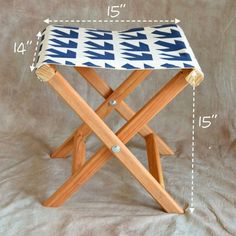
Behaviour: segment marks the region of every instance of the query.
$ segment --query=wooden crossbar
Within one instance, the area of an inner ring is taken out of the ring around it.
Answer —
[[[155,134],[151,134],[145,137],[146,142],[147,149],[148,163],[150,172],[153,176],[160,184],[163,188],[165,187],[161,163],[159,149],[157,139]]]
[[[94,69],[90,68],[82,67],[75,67],[76,70],[80,73],[82,77],[86,79],[90,85],[94,87],[104,98],[107,98],[107,95],[113,93],[113,91],[105,82],[105,81],[100,78]],[[115,110],[125,119],[128,121],[129,120],[135,115],[135,112],[123,101],[121,101],[119,105],[115,106]],[[160,154],[165,155],[173,155],[174,153],[172,149],[168,146],[158,134],[155,134],[156,138],[156,142],[158,143],[159,147]],[[148,125],[144,125],[139,131],[139,134],[144,138],[150,134],[154,134],[155,133]]]
[[[136,71],[132,72],[130,76],[113,92],[111,91],[108,95],[107,93],[107,98],[95,111],[97,115],[101,118],[104,118],[115,108],[108,103],[112,100],[116,100],[118,106],[123,100],[127,96],[146,78],[151,72],[150,70],[138,70],[140,71]],[[52,158],[61,157],[65,157],[69,155],[73,147],[73,139],[74,135],[78,132],[82,134],[85,138],[91,134],[92,132],[89,126],[85,123],[83,123],[70,137],[66,139],[64,143],[54,150],[54,151],[51,155]]]
[[[38,76],[47,76],[48,82],[52,86],[91,129],[103,142],[104,146],[89,160],[76,172],[50,197],[44,202],[44,205],[49,206],[59,206],[73,194],[84,183],[103,166],[108,159],[114,154],[123,164],[145,188],[160,204],[167,212],[178,213],[183,213],[183,211],[173,199],[166,191],[136,158],[125,145],[137,132],[159,112],[179,93],[186,87],[188,83],[185,79],[193,70],[184,70],[179,73],[169,82],[141,109],[115,134],[110,129],[104,122],[88,105],[60,74],[58,71],[44,73],[45,67],[43,70],[38,72]],[[120,151],[110,153],[114,146],[118,146]]]
[[[84,137],[82,134],[78,133],[77,132],[74,136],[73,141],[74,141],[73,146],[73,151],[72,170],[72,174],[79,170],[84,164],[86,160],[86,149]]]

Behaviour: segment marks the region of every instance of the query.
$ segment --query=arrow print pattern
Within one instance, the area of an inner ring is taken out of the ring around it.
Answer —
[[[36,69],[43,64],[53,64],[73,66],[107,68],[126,70],[141,69],[159,69],[192,68],[200,69],[197,61],[181,28],[176,24],[169,24],[159,25],[152,27],[142,27],[134,28],[122,31],[114,31],[88,28],[84,28],[58,25],[58,26],[49,25],[42,33],[37,60]]]

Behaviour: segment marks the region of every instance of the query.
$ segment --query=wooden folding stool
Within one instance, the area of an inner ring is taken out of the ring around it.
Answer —
[[[72,154],[72,175],[55,193],[43,202],[43,206],[54,207],[60,206],[68,199],[114,155],[123,164],[163,208],[168,213],[183,213],[184,211],[167,192],[165,189],[160,159],[160,155],[172,155],[174,151],[146,124],[169,103],[189,84],[197,87],[203,78],[203,74],[183,32],[177,24],[167,24],[153,27],[143,27],[120,31],[89,29],[66,26],[49,26],[43,31],[38,56],[36,68],[36,75],[40,80],[48,82],[56,91],[80,117],[84,121],[61,146],[55,149],[51,155],[52,158],[65,158]],[[136,113],[123,101],[154,69],[180,69],[180,71]],[[63,77],[57,69],[59,65],[73,66],[83,78],[84,77],[91,86],[105,98],[104,102],[94,111]],[[132,70],[130,76],[113,91],[97,74],[94,68],[101,68],[127,70]],[[146,141],[149,171],[145,168],[125,145],[138,132]],[[114,109],[128,122],[115,133],[102,121]],[[93,131],[102,141],[103,145],[90,159],[86,160],[86,139]]]

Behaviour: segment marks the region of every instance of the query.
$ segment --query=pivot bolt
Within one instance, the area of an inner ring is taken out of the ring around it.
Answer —
[[[113,145],[111,149],[113,153],[118,153],[122,150],[121,149],[119,145],[114,145],[114,147]]]
[[[109,105],[113,106],[117,105],[117,101],[115,100],[110,100],[109,103]]]

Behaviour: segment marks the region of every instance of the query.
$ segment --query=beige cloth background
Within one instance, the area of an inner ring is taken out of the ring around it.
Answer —
[[[0,0],[1,43],[0,48],[1,59],[0,68],[0,181],[0,235],[155,235],[236,235],[236,213],[235,209],[236,199],[236,167],[236,122],[235,41],[236,37],[235,22],[236,0],[206,0],[126,1],[126,7],[120,15],[118,19],[167,19],[178,18],[205,73],[205,80],[196,91],[196,115],[219,114],[209,129],[196,128],[196,156],[194,202],[195,210],[193,214],[177,215],[163,213],[155,202],[117,160],[113,159],[61,208],[46,208],[39,204],[61,185],[70,174],[71,160],[49,159],[49,154],[53,147],[61,143],[80,123],[77,117],[47,85],[39,82],[29,69],[32,59],[35,41],[23,57],[13,53],[13,42],[33,40],[37,32],[47,25],[42,21],[47,18],[56,19],[107,19],[106,10],[108,4],[117,4],[113,1],[46,1]],[[175,156],[163,158],[162,161],[167,189],[183,207],[190,202],[191,166],[191,139],[192,91],[190,86],[149,124],[162,135],[175,150]],[[136,110],[159,89],[174,72],[155,71],[126,101]],[[94,109],[103,100],[93,89],[89,88],[85,82],[75,71],[63,67],[62,72]],[[128,73],[120,71],[98,70],[99,74],[114,88],[126,77]],[[127,144],[136,156],[146,165],[145,143],[139,136]],[[116,30],[137,26],[137,23],[81,23],[80,26],[107,28]],[[118,115],[114,112],[105,121],[117,130],[123,123]],[[88,156],[95,152],[101,143],[94,136],[87,141]],[[138,23],[144,26],[149,23]]]

